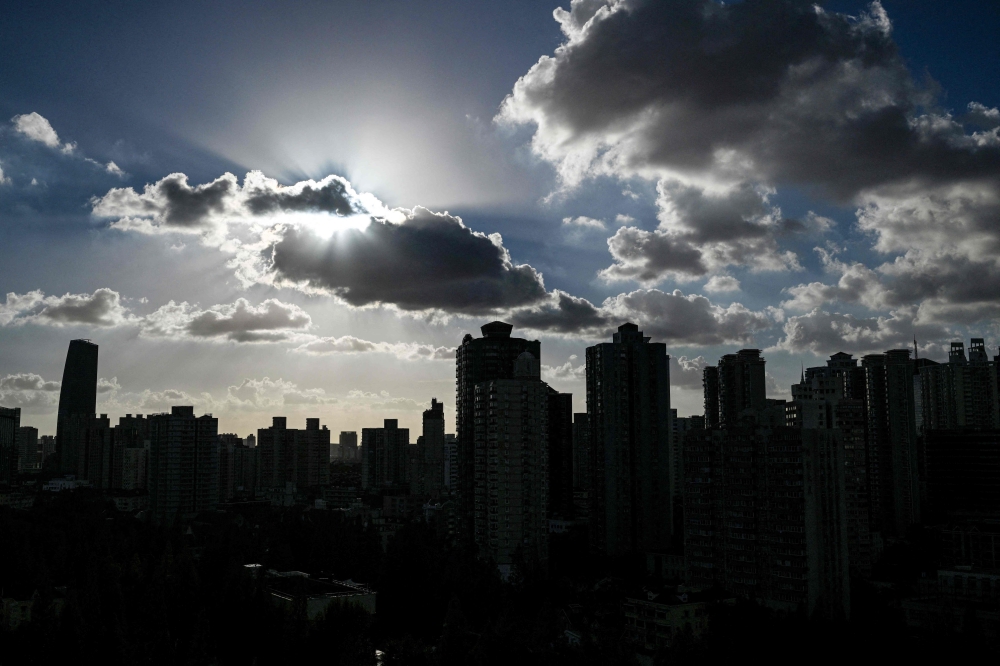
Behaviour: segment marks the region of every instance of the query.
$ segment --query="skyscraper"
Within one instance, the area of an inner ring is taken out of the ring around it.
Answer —
[[[218,453],[218,420],[210,415],[195,417],[193,406],[174,406],[170,413],[149,415],[150,448],[148,476],[151,514],[154,520],[168,523],[179,517],[192,516],[202,511],[211,510],[217,506],[219,493]]]
[[[570,519],[573,514],[573,430],[572,393],[560,393],[549,387],[548,399],[548,516],[554,518]]]
[[[458,507],[459,532],[467,542],[473,539],[474,491],[474,436],[475,385],[485,381],[513,378],[515,361],[521,353],[527,351],[540,361],[540,342],[511,337],[512,325],[497,321],[481,326],[483,338],[475,338],[470,334],[466,334],[456,352],[456,428],[458,460],[458,486],[454,490]]]
[[[744,409],[763,410],[766,403],[765,361],[760,355],[760,350],[752,349],[745,349],[733,354],[727,354],[721,358],[715,371],[705,370],[706,404],[706,419],[710,411],[718,414],[717,422],[714,421],[708,425],[736,425],[739,421]],[[710,385],[714,385],[718,393],[716,398],[708,393]]]
[[[873,528],[885,536],[899,537],[904,536],[908,527],[919,522],[920,514],[913,370],[909,349],[889,350],[884,354],[866,355],[862,360],[866,381],[867,442],[871,511]]]
[[[16,476],[17,470],[17,434],[20,427],[20,408],[6,408],[0,407],[0,484],[10,484]]]
[[[362,469],[362,488],[375,491],[381,488],[407,485],[409,481],[408,471],[409,428],[398,428],[398,419],[385,419],[383,428],[363,428],[361,449]]]
[[[287,483],[294,483],[299,490],[329,484],[330,431],[326,427],[320,428],[319,418],[306,418],[306,430],[286,428],[287,417],[273,417],[271,428],[257,430],[257,448],[259,452],[260,488],[284,492]]]
[[[98,346],[89,340],[79,339],[70,342],[63,373],[57,419],[57,452],[60,458],[59,469],[62,474],[76,474],[78,470],[77,452],[71,449],[72,444],[63,438],[62,432],[66,418],[75,415],[91,416],[96,414],[96,401],[98,370]]]
[[[422,429],[422,434],[418,441],[418,471],[416,469],[414,489],[418,494],[431,496],[436,498],[443,492],[445,479],[444,463],[445,425],[443,404],[432,398],[431,408],[423,412]]]
[[[341,459],[348,461],[358,461],[358,435],[356,431],[341,431],[339,435],[339,442],[341,454]]]
[[[548,538],[549,440],[550,388],[540,380],[538,360],[529,352],[523,352],[516,360],[512,378],[483,381],[475,386],[474,420],[475,426],[474,449],[475,478],[474,489],[475,507],[474,532],[481,554],[491,556],[505,575],[509,572],[518,550],[529,564],[542,564],[548,559]]]
[[[19,472],[28,472],[36,469],[39,461],[37,453],[38,445],[38,429],[28,426],[22,426],[18,428],[16,449],[17,455],[17,468]]]
[[[968,359],[962,342],[952,342],[947,364],[923,364],[919,371],[920,430],[958,429],[967,430],[1000,429],[1000,401],[998,397],[996,364],[988,359],[983,339],[972,338]]]
[[[590,430],[588,413],[575,413],[573,417],[573,485],[575,491],[584,492],[589,491],[592,479],[589,472],[590,458]]]
[[[611,342],[587,348],[586,365],[587,407],[590,424],[591,471],[590,537],[594,551],[609,555],[632,553],[670,545],[673,529],[672,517],[675,496],[681,489],[673,487],[671,470],[672,454],[668,358],[664,344],[650,342],[634,324],[628,323],[619,327]]]

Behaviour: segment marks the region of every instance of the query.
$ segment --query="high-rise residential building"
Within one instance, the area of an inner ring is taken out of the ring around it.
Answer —
[[[590,465],[591,479],[589,522],[592,547],[597,552],[609,555],[632,553],[669,546],[672,538],[674,505],[681,489],[673,487],[671,464],[674,456],[670,419],[669,369],[665,344],[650,342],[634,324],[628,323],[619,327],[612,341],[587,348],[586,365],[587,407],[590,429]]]
[[[78,453],[67,448],[72,443],[62,441],[63,424],[68,417],[75,415],[93,416],[96,412],[96,400],[98,373],[98,346],[89,340],[81,339],[70,341],[63,373],[57,417],[57,451],[60,457],[60,472],[66,474],[78,474]]]
[[[691,584],[700,588],[719,587],[739,596],[761,600],[770,607],[790,611],[804,608],[809,616],[847,617],[850,609],[849,552],[847,543],[844,462],[841,432],[835,429],[812,429],[767,425],[781,420],[762,416],[760,425],[751,418],[738,425],[687,432],[684,445],[685,469],[685,551]]]
[[[548,535],[549,439],[550,389],[540,378],[538,360],[527,350],[516,359],[512,378],[487,380],[476,384],[474,392],[474,507],[474,536],[481,553],[495,561],[505,576],[520,554],[528,564],[541,564],[548,560]]]
[[[236,455],[235,451],[237,447],[243,447],[243,440],[238,435],[229,433],[222,433],[218,435],[219,449],[219,503],[230,501],[235,496],[237,470],[236,465]]]
[[[356,431],[341,431],[339,435],[339,443],[341,451],[341,458],[346,461],[358,461],[358,435]]]
[[[474,492],[474,436],[475,385],[485,381],[513,378],[514,364],[520,354],[527,351],[540,361],[540,342],[511,337],[512,324],[495,321],[481,327],[483,338],[475,338],[470,334],[466,334],[456,352],[456,430],[458,449],[458,486],[452,489],[456,496],[459,534],[468,542],[473,538]]]
[[[233,448],[233,485],[235,494],[246,499],[255,499],[258,480],[258,458],[259,452],[257,448],[248,446],[244,443]]]
[[[8,408],[0,407],[0,484],[11,484],[17,475],[17,434],[20,427],[20,408]]]
[[[760,350],[752,349],[745,349],[733,354],[724,355],[715,368],[706,367],[703,372],[703,385],[705,393],[706,426],[711,427],[739,424],[743,410],[763,410],[766,405],[766,392],[765,361],[760,355]]]
[[[548,517],[567,520],[573,517],[573,425],[572,394],[558,392],[550,388],[548,398]]]
[[[145,447],[131,447],[122,449],[122,468],[119,488],[126,490],[143,490],[147,488],[147,472],[149,448]]]
[[[132,489],[145,488],[145,472],[148,453],[138,452],[148,450],[149,442],[149,421],[141,414],[126,414],[113,429],[112,438],[113,457],[110,471],[112,488]],[[126,464],[131,466],[127,473],[125,469]],[[142,480],[135,476],[142,473]]]
[[[149,498],[151,515],[156,522],[167,523],[180,518],[192,516],[203,511],[212,510],[217,506],[219,494],[218,486],[219,480],[218,420],[207,414],[196,418],[192,406],[174,406],[169,414],[153,414],[148,417],[150,445],[148,463]]]
[[[17,432],[17,441],[16,445],[17,459],[17,468],[19,472],[28,472],[38,469],[38,463],[37,451],[38,445],[38,429],[28,426],[20,426]]]
[[[705,416],[705,427],[710,428],[720,427],[719,379],[719,370],[718,366],[706,366],[703,370],[703,389]]]
[[[38,463],[40,467],[44,465],[49,457],[54,455],[56,451],[56,441],[55,436],[49,435],[44,435],[39,437],[38,446]]]
[[[409,428],[398,428],[398,419],[385,419],[383,428],[363,428],[361,450],[362,472],[362,489],[373,491],[387,487],[408,485]]]
[[[921,432],[928,430],[977,430],[1000,429],[1000,400],[998,396],[996,363],[988,359],[983,339],[972,338],[968,358],[962,342],[952,342],[947,363],[924,363],[919,369],[919,393],[915,396],[920,412],[917,422]]]
[[[114,487],[116,466],[120,466],[120,453],[116,447],[110,422],[106,414],[99,415],[70,413],[62,417],[57,443],[61,451],[60,456],[61,469],[64,473],[76,475],[78,480],[87,480],[93,487],[109,489]]]
[[[458,485],[458,448],[456,434],[445,434],[444,454],[445,460],[444,476],[446,489],[450,494]]]
[[[866,415],[863,373],[851,355],[839,353],[832,356],[826,366],[810,368],[804,371],[801,382],[791,386],[792,400],[786,407],[786,422],[789,427],[838,431],[844,454],[844,495],[848,550],[851,569],[863,577],[870,576],[873,560],[873,549],[870,518],[869,488],[866,438]]]
[[[251,433],[244,440],[247,447],[252,449],[256,447],[257,443],[256,442],[256,436]]]
[[[287,418],[273,416],[271,428],[257,430],[257,445],[261,488],[284,491],[287,483],[292,483],[299,489],[329,485],[329,466],[330,432],[325,426],[320,429],[319,418],[306,418],[306,430],[287,428]]]
[[[866,355],[862,360],[866,386],[867,454],[872,528],[886,537],[903,537],[908,527],[920,521],[919,485],[914,390],[914,366],[908,349],[888,351],[884,354]]]
[[[436,498],[444,492],[445,484],[445,424],[443,404],[432,398],[431,408],[423,412],[422,433],[417,442],[417,466],[412,475],[413,479],[412,488],[416,494]]]
[[[575,413],[573,417],[573,486],[575,491],[584,492],[588,491],[592,480],[590,473],[590,429],[588,413]]]

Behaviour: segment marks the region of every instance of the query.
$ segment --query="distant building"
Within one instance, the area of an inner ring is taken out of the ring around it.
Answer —
[[[218,420],[210,415],[195,417],[193,406],[174,406],[169,414],[154,414],[149,417],[150,446],[149,463],[149,491],[150,511],[155,521],[168,523],[178,518],[192,516],[200,512],[214,509],[218,505],[219,481]]]
[[[371,491],[387,487],[408,485],[409,428],[398,428],[398,419],[385,419],[383,428],[363,428],[362,433],[361,458],[362,462],[362,488]]]
[[[79,442],[78,438],[63,438],[63,428],[67,418],[76,415],[90,417],[96,413],[96,395],[98,375],[98,345],[84,339],[70,341],[61,384],[57,423],[57,451],[60,457],[59,472],[65,474],[77,474],[79,470],[79,454],[70,447]]]
[[[238,435],[229,433],[218,434],[219,448],[219,503],[227,502],[233,498],[235,494],[237,470],[236,465],[236,455],[235,451],[237,447],[243,447],[243,440]]]
[[[341,458],[346,461],[358,461],[358,434],[354,431],[341,431],[339,437],[339,442],[341,453]]]
[[[56,453],[56,441],[55,436],[47,435],[39,436],[38,445],[38,462],[39,466],[44,465],[47,459]]]
[[[445,490],[445,424],[443,404],[432,398],[431,408],[423,412],[422,427],[422,434],[417,443],[417,467],[413,475],[415,483],[412,484],[412,490],[418,494],[438,498]]]
[[[918,421],[920,431],[935,430],[981,430],[1000,429],[1000,403],[998,399],[997,364],[987,358],[983,338],[972,338],[968,358],[962,342],[952,342],[948,362],[944,364],[931,363],[922,365],[919,370],[919,391],[920,417]]]
[[[908,527],[920,522],[919,484],[914,391],[914,365],[907,348],[864,356],[862,360],[866,385],[867,435],[867,447],[872,527],[886,537],[904,537]]]
[[[752,349],[745,349],[733,354],[723,355],[716,367],[706,367],[703,372],[703,384],[705,392],[705,415],[707,427],[713,427],[739,424],[743,410],[763,410],[766,402],[766,379],[764,369],[765,361],[760,355],[760,350]]]
[[[332,606],[355,606],[370,614],[374,614],[376,610],[376,593],[365,586],[348,581],[338,581],[323,576],[313,577],[306,573],[297,571],[280,572],[273,570],[264,571],[262,566],[258,564],[243,565],[253,575],[262,577],[274,603],[289,610],[301,607],[309,621],[317,620]]]
[[[286,428],[286,417],[273,417],[272,428],[258,430],[257,441],[260,489],[284,489],[290,482],[300,489],[329,485],[330,432],[326,427],[320,428],[319,418],[306,418],[306,430]]]
[[[17,474],[17,437],[20,426],[20,408],[6,408],[0,407],[0,484],[10,485]]]
[[[538,359],[525,350],[516,360],[512,378],[482,381],[475,386],[474,418],[475,506],[474,534],[481,553],[496,562],[504,575],[508,575],[519,553],[527,563],[536,565],[548,561],[549,423],[549,387],[540,380]]]
[[[451,487],[456,496],[458,524],[458,532],[466,542],[473,541],[474,501],[474,490],[475,388],[480,382],[513,378],[514,364],[520,354],[526,351],[540,361],[540,342],[511,337],[512,325],[503,322],[495,321],[481,327],[483,338],[475,338],[470,334],[466,334],[456,352],[456,427],[458,462],[457,486]]]
[[[91,414],[73,413],[62,416],[61,428],[57,443],[61,450],[59,463],[79,480],[86,480],[94,487],[108,489],[113,487],[115,465],[120,463],[120,450],[116,450],[111,425],[106,413],[99,416]]]
[[[445,485],[448,492],[452,492],[458,485],[458,473],[459,469],[458,462],[458,448],[456,434],[446,434],[444,448],[444,463],[445,467],[444,472]]]
[[[548,514],[550,518],[572,519],[574,513],[573,500],[573,426],[572,393],[559,393],[550,387],[548,396]]]
[[[682,586],[676,589],[661,587],[646,587],[640,592],[627,594],[622,608],[625,621],[624,638],[645,650],[659,650],[670,647],[680,640],[699,640],[708,629],[710,612],[716,603],[735,604],[735,599],[722,597],[711,592],[687,592]]]
[[[122,472],[120,490],[143,490],[147,488],[147,466],[149,450],[147,447],[140,448],[130,447],[122,450]]]
[[[590,473],[590,429],[588,413],[575,413],[573,417],[573,426],[572,430],[573,442],[573,486],[575,492],[589,490],[592,481]]]
[[[245,439],[245,445],[251,449],[256,447],[256,436],[253,434],[249,434]]]
[[[20,426],[17,432],[17,442],[16,446],[17,456],[17,468],[19,472],[30,472],[39,469],[39,462],[37,453],[38,445],[38,429],[28,426]]]
[[[587,348],[586,365],[587,407],[590,429],[590,467],[591,479],[589,519],[591,546],[597,552],[608,555],[635,553],[669,545],[673,534],[673,512],[680,490],[672,485],[671,461],[674,457],[672,448],[668,358],[664,344],[650,342],[634,324],[628,323],[619,327],[612,341]]]

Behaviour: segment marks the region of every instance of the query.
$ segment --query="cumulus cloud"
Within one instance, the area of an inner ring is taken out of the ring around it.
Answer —
[[[829,312],[818,308],[803,315],[789,317],[784,325],[784,335],[773,348],[793,352],[811,351],[819,356],[847,350],[853,353],[876,353],[892,348],[909,348],[915,336],[922,341],[935,341],[949,337],[950,333],[943,327],[937,324],[920,321],[917,316],[917,308],[912,306],[891,311],[888,316],[860,317],[850,314]]]
[[[716,275],[709,279],[704,286],[704,290],[710,293],[723,293],[739,291],[741,287],[739,280],[733,277],[725,275]]]
[[[401,342],[393,343],[368,341],[349,335],[339,337],[317,337],[297,347],[292,351],[312,355],[359,354],[368,353],[384,353],[393,355],[402,360],[436,360],[455,361],[455,348],[415,343],[407,343]]]
[[[284,186],[258,172],[250,172],[241,186],[233,174],[226,174],[212,182],[191,187],[184,174],[174,174],[146,186],[141,193],[131,188],[117,188],[92,201],[94,216],[113,220],[113,228],[148,233],[196,233],[206,242],[236,254],[231,264],[244,284],[260,283],[331,295],[352,306],[391,305],[409,311],[435,310],[454,313],[482,314],[541,300],[546,294],[541,275],[530,266],[515,264],[498,234],[489,235],[469,229],[458,217],[421,208],[390,210],[370,194],[357,193],[345,179],[336,176]]]
[[[676,357],[672,356],[670,360],[670,383],[672,388],[679,388],[687,390],[703,390],[702,380],[703,376],[703,369],[709,364],[703,355],[693,358],[685,356]]]
[[[656,289],[641,289],[608,298],[598,307],[586,300],[557,291],[543,305],[511,311],[508,320],[516,326],[546,332],[567,334],[595,338],[606,338],[619,324],[629,321],[636,323],[657,341],[678,344],[708,345],[727,343],[743,343],[752,340],[754,334],[772,327],[775,321],[774,315],[766,311],[753,311],[736,302],[725,308],[700,295],[685,295],[679,290],[667,292]]]
[[[58,148],[62,145],[57,133],[47,119],[36,112],[26,114],[16,115],[11,120],[14,126],[15,130],[29,139],[42,143],[52,148]]]
[[[87,325],[103,327],[111,327],[135,322],[135,318],[122,303],[119,293],[111,289],[101,288],[90,294],[66,294],[62,296],[46,296],[40,291],[32,291],[25,294],[8,293],[4,304],[0,305],[0,325],[21,325],[27,323],[38,323],[57,326],[76,325]]]
[[[540,368],[542,379],[549,383],[562,381],[571,382],[580,382],[586,380],[586,365],[579,362],[577,355],[571,355],[565,363],[559,366],[553,366],[542,364]]]
[[[284,303],[275,299],[268,299],[256,307],[243,298],[239,298],[234,303],[218,305],[203,309],[186,302],[176,303],[171,301],[143,319],[143,333],[147,335],[177,338],[183,337],[227,340],[237,342],[274,342],[288,339],[292,334],[309,328],[312,324],[311,317],[297,305]]]
[[[21,408],[23,414],[43,414],[55,412],[58,404],[58,394],[61,382],[48,380],[34,373],[16,373],[0,377],[0,405],[10,408]]]
[[[602,230],[606,230],[606,224],[601,220],[585,216],[579,216],[577,217],[569,217],[563,218],[562,223],[564,226],[571,227],[575,227],[585,229]]]

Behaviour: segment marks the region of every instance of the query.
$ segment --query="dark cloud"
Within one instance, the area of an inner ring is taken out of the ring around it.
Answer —
[[[576,297],[559,290],[554,290],[550,299],[534,307],[513,310],[508,319],[515,327],[562,333],[578,333],[584,331],[602,331],[609,327],[611,323],[604,312],[585,299]]]
[[[259,254],[266,270],[276,282],[332,293],[351,305],[392,304],[404,310],[436,309],[449,312],[482,313],[536,302],[546,297],[541,275],[530,266],[513,264],[498,235],[489,236],[469,230],[458,217],[432,212],[417,206],[399,223],[373,218],[365,229],[343,229],[326,239],[308,227],[288,225],[274,229],[278,238]]]
[[[286,340],[294,333],[303,331],[312,325],[311,317],[297,305],[284,303],[275,299],[268,299],[256,307],[243,298],[239,298],[234,303],[218,305],[203,310],[191,304],[170,302],[143,319],[143,334],[177,338],[223,339],[235,342],[276,342]]]
[[[318,183],[307,181],[288,187],[261,181],[247,188],[246,206],[254,215],[262,215],[281,211],[326,212],[344,216],[364,212],[357,202],[357,197],[346,180],[336,176],[329,176]]]
[[[881,352],[893,348],[909,348],[915,336],[923,342],[940,340],[950,337],[950,333],[942,326],[917,320],[917,307],[895,309],[887,316],[865,318],[843,313],[837,313],[816,309],[804,315],[789,317],[784,326],[784,336],[774,348],[794,352],[810,351],[820,356],[846,350],[856,354]]]
[[[0,377],[0,405],[10,408],[20,407],[23,414],[44,414],[56,412],[60,382],[45,380],[39,375],[32,373],[19,373]]]
[[[920,111],[933,101],[930,94],[916,86],[893,40],[888,16],[876,2],[860,18],[825,11],[806,1],[772,0],[721,4],[712,0],[610,0],[596,13],[594,2],[574,2],[570,12],[557,13],[568,41],[521,78],[505,103],[501,118],[537,125],[533,143],[539,154],[559,163],[566,177],[579,177],[581,169],[639,174],[700,173],[730,181],[793,182],[814,186],[846,199],[877,185],[916,178],[945,179],[1000,173],[1000,146],[973,144],[961,125],[945,114]],[[591,15],[585,30],[578,28]]]
[[[0,391],[40,391],[53,392],[60,390],[60,382],[56,381],[46,381],[39,375],[32,373],[18,373],[0,378]]]

